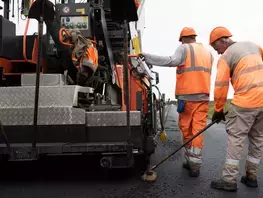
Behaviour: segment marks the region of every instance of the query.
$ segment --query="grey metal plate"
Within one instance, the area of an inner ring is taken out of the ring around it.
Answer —
[[[104,112],[86,112],[86,125],[89,126],[126,126],[127,124],[127,122],[126,111],[108,111]],[[137,126],[141,125],[141,112],[139,111],[131,111],[130,114],[130,125],[133,126]]]
[[[24,87],[0,87],[0,96],[1,94],[0,103],[0,108],[13,107],[34,107],[35,87],[30,86],[26,86]],[[39,106],[46,107],[71,106],[72,107],[75,88],[75,86],[63,86],[59,87],[55,86],[42,86],[44,87],[40,87],[39,94]]]
[[[39,93],[39,107],[70,107],[74,106],[74,99],[77,95],[75,94],[79,91],[85,91],[91,93],[93,88],[68,85],[69,86],[41,86]],[[0,110],[1,108],[28,107],[34,107],[35,87],[31,86],[26,86],[22,87],[0,87]]]
[[[76,125],[81,124],[85,124],[85,110],[81,109],[74,108],[68,107],[41,107],[39,108],[38,117],[38,125],[65,125],[72,124]],[[25,107],[27,108],[4,108],[0,109],[0,117],[1,121],[4,126],[25,125],[33,125],[33,116],[34,108],[29,108]]]
[[[125,142],[116,142],[112,143],[108,142],[100,142],[98,143],[73,143],[75,144],[67,143],[37,143],[36,148],[37,146],[37,153],[40,154],[53,154],[72,153],[96,152],[125,152],[127,151],[127,147]],[[16,143],[14,144],[10,144],[11,150],[13,152],[18,154],[26,150],[24,154],[28,155],[28,151],[32,149],[32,144],[28,143],[22,143],[24,144]],[[4,153],[8,154],[8,150],[6,146],[6,144],[1,143],[0,146],[0,154]],[[137,153],[137,150],[134,149],[134,153]],[[18,159],[19,155],[17,156],[16,154],[16,159]],[[15,152],[18,151],[20,152]]]
[[[61,74],[41,74],[40,77],[40,86],[58,86],[65,85],[65,76]],[[36,74],[22,74],[21,77],[21,85],[24,86],[35,86],[36,82]]]

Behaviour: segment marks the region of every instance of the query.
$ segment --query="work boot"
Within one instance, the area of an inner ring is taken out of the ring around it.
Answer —
[[[183,164],[183,168],[187,169],[189,172],[190,177],[198,177],[200,174],[200,169],[196,167],[192,166],[187,162],[184,162]]]
[[[257,179],[250,179],[246,176],[242,176],[241,179],[241,183],[242,183],[249,187],[256,187],[254,188],[258,187]]]
[[[228,191],[236,191],[237,189],[237,183],[233,183],[227,182],[222,179],[218,179],[220,180],[215,180],[211,182],[211,188],[216,189]]]
[[[258,187],[257,181],[257,177],[259,166],[259,164],[256,164],[251,162],[247,160],[246,162],[245,169],[246,171],[245,176],[242,176],[241,181],[244,184],[249,187]]]

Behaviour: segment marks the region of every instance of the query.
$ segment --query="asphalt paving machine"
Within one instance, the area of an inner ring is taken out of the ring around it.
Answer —
[[[144,1],[124,0],[88,0],[77,3],[73,0],[52,3],[47,0],[38,0],[34,1],[22,0],[21,5],[21,15],[28,17],[24,35],[16,35],[16,25],[9,20],[10,10],[10,0],[1,0],[5,3],[2,8],[4,14],[0,18],[1,25],[0,38],[0,119],[1,123],[0,146],[0,155],[2,160],[16,161],[21,160],[36,160],[44,156],[53,155],[84,155],[88,154],[101,156],[100,165],[107,168],[133,167],[138,156],[142,159],[145,164],[149,163],[150,156],[155,152],[156,143],[155,138],[158,133],[157,117],[161,117],[165,103],[165,95],[158,90],[159,76],[157,72],[152,71],[152,66],[145,63],[142,57],[136,56],[141,50],[141,30],[138,25],[144,19],[139,15],[143,10]],[[35,19],[39,20],[39,32],[32,35],[27,34],[30,21]],[[74,35],[78,37],[78,49],[83,49],[77,52],[73,41]],[[41,21],[45,23],[48,31],[42,36]],[[158,92],[154,93],[156,87]]]

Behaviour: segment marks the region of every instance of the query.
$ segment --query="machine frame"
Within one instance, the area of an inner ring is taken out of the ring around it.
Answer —
[[[33,68],[29,71],[15,72],[19,78],[14,82],[8,78],[9,74],[3,71],[1,81],[5,80],[12,83],[1,83],[0,92],[1,96],[0,103],[1,132],[0,143],[0,155],[6,160],[34,160],[46,155],[76,155],[97,154],[101,155],[101,166],[108,168],[123,168],[134,166],[136,156],[142,156],[145,166],[149,163],[150,156],[155,152],[156,143],[155,138],[157,134],[157,111],[163,111],[165,103],[165,96],[159,93],[159,101],[153,91],[155,86],[150,72],[154,72],[158,80],[158,73],[152,71],[152,66],[146,65],[144,61],[136,56],[141,51],[140,36],[141,32],[135,28],[138,20],[138,13],[142,12],[142,6],[138,10],[130,9],[129,3],[120,5],[117,0],[95,0],[90,2],[94,13],[95,24],[92,31],[83,31],[83,35],[89,36],[97,39],[98,47],[102,46],[99,53],[104,55],[104,61],[111,72],[111,79],[101,88],[97,89],[67,84],[67,75],[57,72],[49,72],[49,68],[44,69],[46,57],[58,57],[57,51],[52,51],[56,47],[49,42],[53,31],[47,31],[42,58],[42,73],[40,79],[38,109],[39,113],[37,127],[36,139],[34,139],[33,114],[36,76]],[[56,17],[59,18],[64,14],[60,11],[67,7],[71,10],[78,10],[82,7],[91,8],[84,3],[75,4],[72,0],[69,4],[56,4]],[[11,52],[8,58],[1,55],[1,58],[11,62],[13,67],[21,64],[10,57]],[[93,101],[88,106],[80,104],[82,95]],[[2,37],[3,43],[10,41],[10,35]],[[71,14],[81,16],[80,12],[75,12]],[[33,36],[33,47],[37,36]],[[36,151],[31,145],[35,141]],[[20,37],[12,34],[12,39]],[[120,53],[124,59],[118,59]],[[4,13],[10,8],[6,6]],[[118,10],[116,6],[124,6]],[[5,21],[9,19],[5,14]],[[90,13],[83,11],[84,15]],[[64,15],[70,16],[69,12]],[[53,40],[57,39],[53,35]],[[156,79],[156,84],[160,83]],[[126,1],[131,3],[133,0]]]

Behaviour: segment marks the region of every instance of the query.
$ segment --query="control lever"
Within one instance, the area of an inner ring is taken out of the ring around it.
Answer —
[[[142,59],[144,62],[145,60],[145,58],[143,54],[139,54],[138,57]]]
[[[150,65],[146,64],[145,60],[145,56],[144,58],[143,54],[138,54],[140,55],[129,55],[130,58],[134,58],[136,59],[138,63],[136,67],[134,64],[135,69],[137,72],[137,73],[141,75],[145,75],[149,77],[150,79],[154,79],[152,71],[150,69],[153,67]]]
[[[137,67],[136,66],[137,71],[141,74],[145,74],[152,79],[154,78],[153,75],[153,74],[148,66],[145,61],[145,57],[142,55],[143,56],[139,55],[137,58],[138,63],[139,63]]]
[[[139,54],[138,57],[139,58],[144,62],[145,62],[145,56],[143,54]],[[152,69],[154,67],[150,64],[147,64],[148,68]]]

